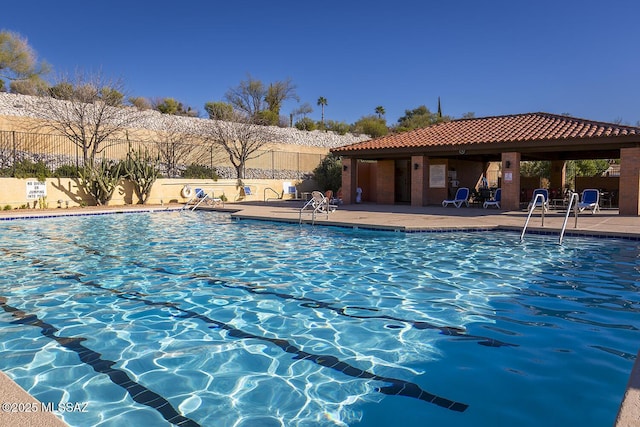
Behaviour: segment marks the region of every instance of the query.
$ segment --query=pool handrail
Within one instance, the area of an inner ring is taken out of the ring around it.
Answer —
[[[529,212],[524,226],[520,238],[521,243],[524,239],[525,232],[532,214],[536,207],[538,199],[541,199],[542,212],[541,215],[541,226],[544,227],[545,205],[544,207],[545,199],[544,194],[538,192],[535,196],[529,206]]]
[[[569,215],[571,211],[571,207],[574,206],[574,211],[575,221],[574,228],[577,228],[578,216],[578,206],[579,196],[577,192],[572,192],[570,196],[569,204],[568,205],[567,210],[562,228],[559,239],[559,244],[562,244],[568,220]]]

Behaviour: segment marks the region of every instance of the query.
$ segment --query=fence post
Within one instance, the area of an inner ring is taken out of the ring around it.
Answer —
[[[13,152],[12,157],[13,155],[12,163],[12,167],[13,171],[12,172],[12,176],[15,177],[16,165],[17,148],[16,144],[16,130],[12,131],[12,142]]]
[[[271,156],[272,174],[272,179],[275,179],[275,153],[272,149],[271,152]]]

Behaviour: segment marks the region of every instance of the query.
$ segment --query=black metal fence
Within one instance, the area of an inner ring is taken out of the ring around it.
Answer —
[[[24,172],[36,174],[40,170],[46,169],[51,175],[63,176],[64,172],[70,169],[82,167],[84,162],[82,148],[66,137],[57,135],[10,131],[0,131],[0,176],[11,177]],[[156,142],[116,139],[102,141],[97,152],[96,160],[105,159],[117,161],[125,158],[129,150],[145,150],[153,159],[158,158],[162,175],[168,178],[180,177],[185,169],[190,165],[204,166],[215,170],[221,178],[236,178],[236,172],[228,158],[217,148],[209,144],[202,144],[171,142]],[[259,179],[301,179],[318,165],[324,156],[323,154],[259,150],[245,163],[245,177]]]

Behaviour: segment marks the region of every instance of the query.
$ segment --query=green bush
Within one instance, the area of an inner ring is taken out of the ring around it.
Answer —
[[[303,117],[303,118],[297,121],[294,126],[299,130],[301,130],[312,131],[316,129],[316,125],[315,121],[310,118],[306,117]]]
[[[53,172],[53,177],[60,178],[75,178],[79,177],[78,168],[74,165],[61,165]]]
[[[339,122],[331,120],[330,120],[325,123],[325,126],[326,130],[332,131],[340,135],[344,135],[350,131],[350,125],[345,122]]]
[[[182,177],[190,179],[210,179],[217,180],[219,177],[215,169],[207,166],[195,164],[190,164],[182,173]]]
[[[315,179],[320,189],[324,191],[331,190],[336,194],[342,183],[342,163],[339,157],[329,154],[320,163],[314,170],[313,173]]]
[[[360,119],[354,124],[353,128],[356,133],[369,135],[370,137],[374,138],[386,135],[388,131],[385,120],[374,116],[365,116]]]
[[[36,178],[40,181],[44,181],[46,178],[51,176],[51,171],[44,162],[40,161],[36,162],[26,159],[24,159],[15,163],[13,168],[8,168],[3,170],[3,176],[12,176],[16,178]]]

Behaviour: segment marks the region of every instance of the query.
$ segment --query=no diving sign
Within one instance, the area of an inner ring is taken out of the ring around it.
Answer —
[[[42,197],[46,197],[47,195],[46,186],[46,182],[32,181],[26,181],[26,194],[27,200],[36,200]]]

